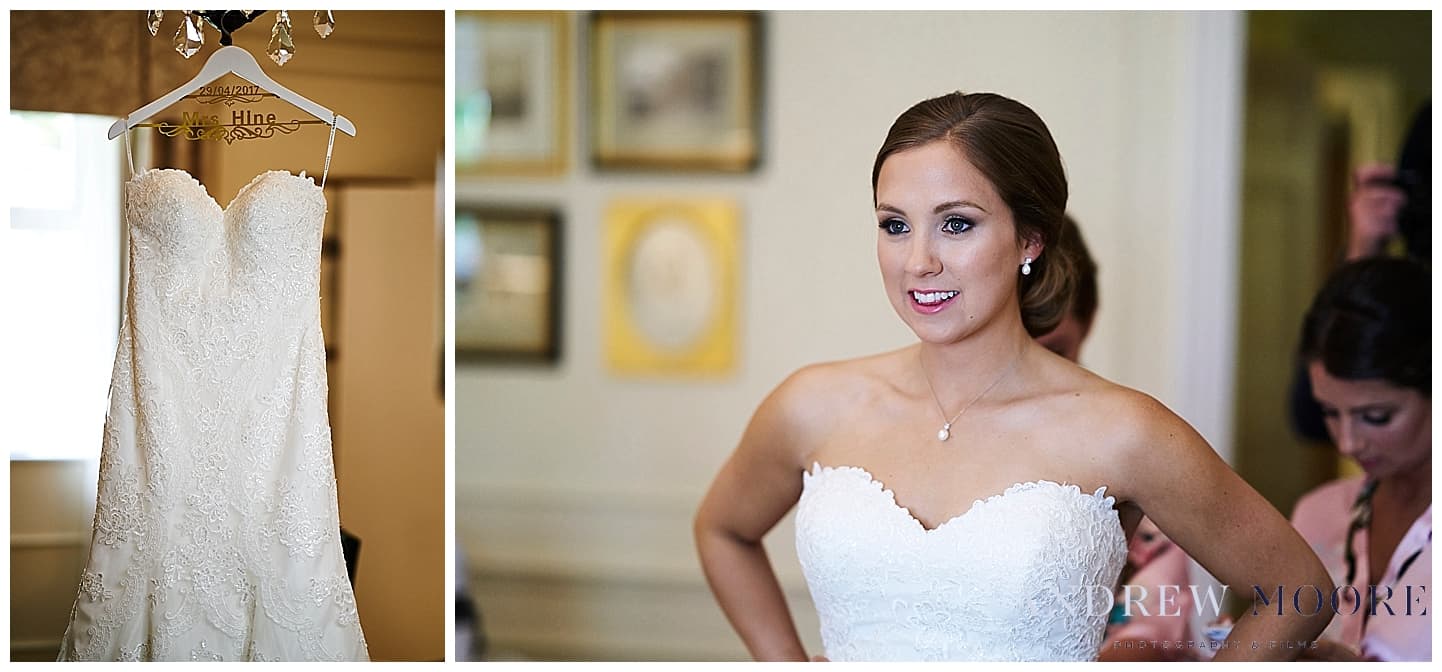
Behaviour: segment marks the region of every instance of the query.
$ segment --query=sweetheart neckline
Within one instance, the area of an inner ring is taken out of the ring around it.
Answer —
[[[274,174],[278,174],[301,180],[323,194],[323,188],[314,181],[313,177],[304,176],[304,171],[300,174],[295,174],[288,170],[266,170],[256,175],[245,185],[241,187],[225,206],[221,207],[218,201],[210,192],[209,188],[198,180],[194,175],[183,169],[175,168],[149,168],[133,175],[126,183],[127,188],[145,176],[154,173],[163,173],[168,172],[183,175],[203,193],[206,198],[223,216],[228,213],[237,200],[253,186],[266,177]]]
[[[1106,507],[1121,520],[1114,507],[1115,497],[1102,495],[1108,486],[1103,485],[1089,495],[1082,492],[1079,485],[1060,483],[1046,479],[1038,479],[1014,483],[1000,493],[973,500],[972,504],[964,511],[948,518],[933,528],[927,528],[925,524],[917,518],[910,508],[897,502],[895,493],[865,468],[849,465],[827,466],[813,460],[812,469],[802,471],[805,476],[815,478],[826,472],[849,471],[854,472],[867,478],[870,485],[887,497],[892,507],[902,513],[926,535],[938,532],[952,523],[967,517],[979,508],[1001,500],[1009,495],[1047,485],[1075,494]]]

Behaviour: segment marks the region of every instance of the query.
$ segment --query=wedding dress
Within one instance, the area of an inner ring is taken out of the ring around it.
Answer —
[[[61,660],[365,660],[368,655],[341,549],[331,437],[326,407],[327,379],[319,312],[319,260],[326,203],[321,185],[301,175],[271,170],[252,179],[224,209],[185,171],[155,168],[133,176],[125,186],[125,215],[130,228],[129,281],[106,418],[91,547],[60,653]]]
[[[1093,660],[1098,656],[1111,603],[1110,596],[1126,557],[1126,539],[1111,497],[1103,497],[1104,487],[1089,495],[1075,486],[1042,481],[1015,484],[1000,494],[976,501],[970,509],[929,531],[864,469],[849,466],[825,467],[815,463],[805,472],[795,520],[797,553],[820,620],[824,654],[832,661],[928,661],[932,660],[1039,661]]]

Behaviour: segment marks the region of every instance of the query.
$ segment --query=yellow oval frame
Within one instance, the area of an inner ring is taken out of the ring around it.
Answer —
[[[603,326],[605,359],[612,372],[625,375],[649,375],[713,377],[730,373],[734,366],[736,350],[739,214],[735,203],[721,199],[660,200],[653,199],[622,199],[611,203],[605,214]],[[648,228],[663,218],[687,222],[699,234],[718,273],[718,295],[707,325],[691,343],[680,349],[662,348],[653,343],[635,322],[627,295],[626,282],[635,246]]]

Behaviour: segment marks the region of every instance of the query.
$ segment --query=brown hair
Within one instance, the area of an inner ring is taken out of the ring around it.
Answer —
[[[1320,361],[1328,374],[1344,380],[1380,379],[1395,386],[1414,389],[1430,400],[1432,334],[1431,329],[1431,286],[1430,269],[1421,263],[1404,258],[1372,257],[1349,263],[1335,270],[1315,297],[1304,319],[1299,353],[1304,362]]]
[[[891,154],[938,141],[948,141],[993,184],[1002,199],[1012,211],[1018,242],[1035,239],[1045,247],[1042,256],[1032,262],[1031,275],[1017,273],[1022,321],[1031,336],[1046,334],[1058,324],[1067,309],[1076,283],[1073,262],[1067,254],[1048,254],[1060,239],[1068,194],[1066,177],[1055,142],[1042,120],[1033,110],[1014,100],[992,93],[964,94],[958,91],[916,103],[896,119],[877,155],[872,172],[873,202],[881,166]]]
[[[1071,215],[1064,215],[1064,223],[1060,237],[1056,245],[1052,249],[1071,257],[1076,274],[1075,290],[1070,305],[1071,315],[1081,324],[1089,326],[1094,319],[1098,306],[1097,266],[1087,247],[1079,225]]]

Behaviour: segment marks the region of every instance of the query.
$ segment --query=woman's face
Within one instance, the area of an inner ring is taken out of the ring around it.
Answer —
[[[938,141],[892,154],[883,163],[877,181],[878,260],[886,292],[895,310],[923,342],[956,342],[1007,310],[1017,311],[1018,270],[1026,256],[1039,257],[1040,245],[1018,243],[1012,213],[988,179],[947,142]]]
[[[1308,371],[1314,396],[1321,406],[1329,433],[1342,453],[1356,460],[1371,478],[1385,478],[1425,466],[1431,452],[1431,427],[1430,400],[1415,389],[1400,387],[1380,379],[1346,380],[1332,376],[1319,361],[1309,362]]]

